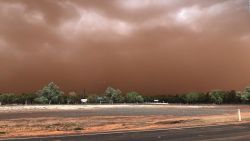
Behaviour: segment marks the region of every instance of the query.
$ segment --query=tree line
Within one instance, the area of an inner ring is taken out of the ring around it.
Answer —
[[[72,92],[66,93],[63,92],[55,83],[51,82],[49,84],[45,86],[40,90],[34,93],[25,93],[21,94],[9,93],[1,93],[0,96],[0,105],[9,104],[79,104],[81,103],[81,99],[86,99],[87,97],[87,102],[90,103],[125,103],[123,102],[132,103],[140,103],[144,102],[143,97],[143,96],[136,92],[129,92],[124,97],[121,91],[122,90],[111,88],[113,87],[108,87],[102,95],[96,95],[94,94],[87,96],[81,93]]]
[[[60,89],[55,83],[51,82],[40,90],[34,93],[25,93],[21,94],[9,93],[0,93],[0,105],[9,104],[81,104],[81,99],[86,98],[88,103],[132,103],[155,102],[155,100],[162,103],[174,103],[197,104],[207,104],[211,103],[218,104],[233,104],[250,103],[250,87],[245,88],[244,90],[240,91],[230,90],[232,91],[214,90],[206,93],[194,92],[190,92],[185,94],[179,95],[164,95],[148,96],[144,96],[139,93],[134,91],[123,94],[121,90],[109,87],[105,90],[103,94],[99,95],[94,94],[87,96],[81,93],[72,92],[66,93],[60,90]]]

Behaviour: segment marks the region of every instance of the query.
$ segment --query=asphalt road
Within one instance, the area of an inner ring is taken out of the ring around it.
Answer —
[[[160,130],[156,131],[131,132],[103,134],[87,135],[70,136],[54,137],[31,138],[29,139],[17,139],[7,140],[10,141],[249,141],[250,139],[250,123],[246,124],[232,125],[227,125],[207,127],[201,127],[181,129]]]
[[[133,107],[128,107],[106,108],[99,108],[90,110],[86,109],[74,110],[69,110],[47,111],[40,111],[24,112],[20,112],[0,113],[0,120],[10,119],[27,118],[31,118],[52,117],[63,117],[67,118],[70,117],[75,118],[73,117],[92,116],[143,116],[158,115],[162,115],[183,116],[191,116],[208,115],[212,115],[229,114],[237,112],[235,107],[221,107],[219,106],[215,108],[187,108],[183,107],[181,108],[159,107],[157,106],[149,108],[147,107],[139,107],[135,106]]]

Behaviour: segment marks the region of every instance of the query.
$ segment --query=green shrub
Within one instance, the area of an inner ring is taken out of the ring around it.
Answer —
[[[135,92],[130,92],[126,94],[125,101],[129,103],[140,103],[144,102],[144,99],[143,98],[139,93]]]

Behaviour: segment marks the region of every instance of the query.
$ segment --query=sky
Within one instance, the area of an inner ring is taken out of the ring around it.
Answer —
[[[84,89],[89,93],[102,93],[108,85],[125,91],[138,91],[145,94],[173,94],[194,91],[204,92],[215,89],[228,90],[240,90],[250,85],[250,13],[248,0],[104,0],[6,0],[0,0],[0,92],[34,92],[53,80],[63,91],[80,91]]]

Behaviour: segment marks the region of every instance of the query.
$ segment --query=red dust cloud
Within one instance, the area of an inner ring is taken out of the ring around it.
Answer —
[[[64,91],[80,91],[84,89],[90,93],[101,93],[108,85],[126,91],[137,91],[147,94],[172,94],[190,91],[205,91],[213,89],[222,89],[226,90],[241,89],[250,84],[250,14],[248,8],[248,0],[170,0],[111,0],[107,1],[93,0],[41,0],[37,1],[31,0],[0,0],[0,92],[24,92],[35,91],[51,81],[56,82]]]

